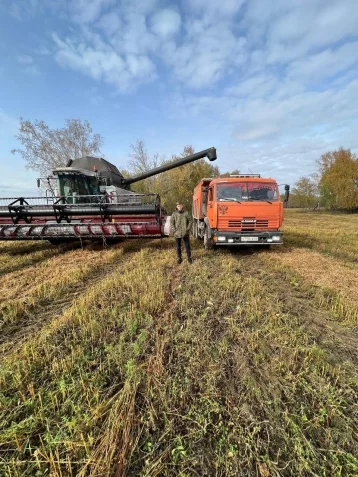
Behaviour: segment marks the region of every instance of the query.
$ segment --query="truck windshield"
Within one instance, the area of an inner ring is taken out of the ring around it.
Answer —
[[[247,201],[278,201],[278,189],[277,184],[273,183],[257,182],[228,182],[226,183],[217,184],[217,201],[234,201],[238,202]]]

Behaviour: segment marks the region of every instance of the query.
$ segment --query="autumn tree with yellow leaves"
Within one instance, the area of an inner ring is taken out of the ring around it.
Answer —
[[[348,149],[341,148],[335,151],[330,151],[322,155],[317,161],[318,173],[310,176],[301,176],[292,189],[289,203],[291,207],[314,208],[319,201],[321,206],[328,208],[354,211],[358,209],[358,157]]]
[[[348,149],[339,148],[339,150],[330,152],[323,154],[318,162],[320,176],[319,187],[321,196],[327,206],[333,208],[351,210],[358,209],[358,157]]]

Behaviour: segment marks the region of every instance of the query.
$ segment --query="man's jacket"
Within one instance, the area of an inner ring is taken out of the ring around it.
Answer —
[[[175,238],[181,238],[185,236],[188,236],[191,230],[192,226],[192,217],[190,213],[186,211],[179,212],[177,210],[172,213],[171,219],[171,232],[174,234]]]

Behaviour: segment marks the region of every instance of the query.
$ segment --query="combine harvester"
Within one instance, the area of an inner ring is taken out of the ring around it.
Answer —
[[[206,157],[211,161],[217,160],[216,148],[210,148],[205,150],[158,167],[131,178],[124,178],[116,167],[104,159],[87,156],[69,161],[66,167],[56,169],[50,177],[38,180],[38,188],[44,180],[47,185],[46,196],[40,197],[0,198],[0,240],[47,240],[54,244],[67,240],[79,238],[84,240],[130,238],[161,238],[164,234],[164,228],[167,216],[165,209],[161,206],[160,197],[156,194],[136,194],[130,190],[130,185],[147,178]]]

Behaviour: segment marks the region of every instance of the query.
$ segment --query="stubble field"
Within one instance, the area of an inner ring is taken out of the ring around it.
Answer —
[[[194,240],[194,265],[177,265],[172,240],[140,242],[127,241],[107,249],[97,245],[82,249],[78,246],[53,247],[45,242],[0,243],[0,475],[9,476],[248,476],[358,476],[358,215],[307,213],[287,210],[285,225],[285,247],[268,250],[221,250],[206,252]]]

